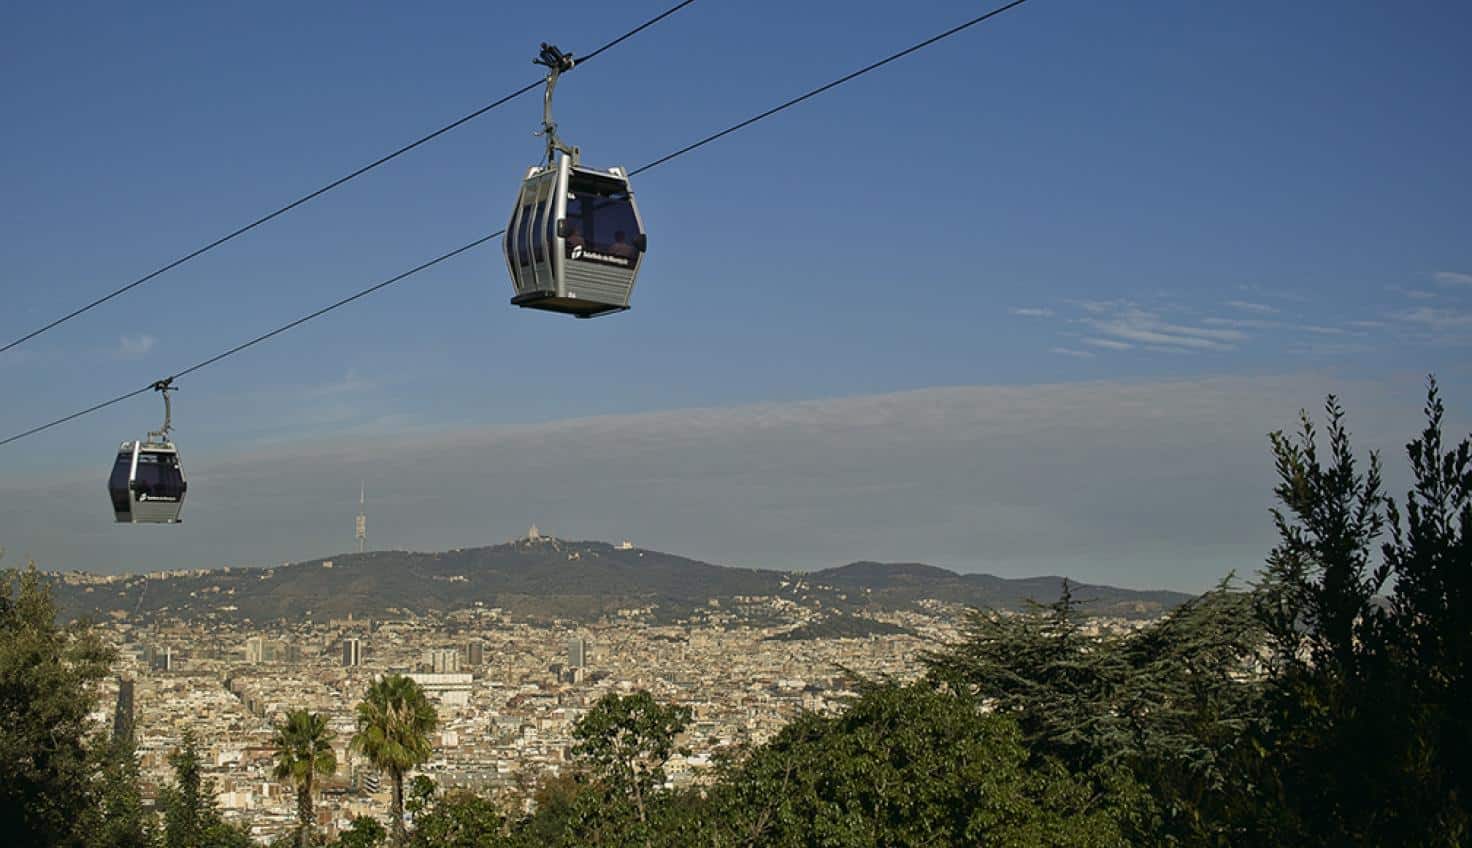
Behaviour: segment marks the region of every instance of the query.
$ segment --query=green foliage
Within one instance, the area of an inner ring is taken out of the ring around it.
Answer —
[[[88,841],[97,822],[98,801],[94,779],[100,759],[89,744],[89,714],[95,704],[95,683],[105,676],[112,656],[86,628],[56,626],[56,605],[33,564],[23,571],[0,571],[0,818],[8,840],[17,845],[76,846]]]
[[[1362,626],[1376,616],[1372,601],[1386,579],[1385,569],[1371,569],[1375,543],[1383,528],[1379,459],[1371,453],[1366,474],[1358,472],[1342,407],[1332,395],[1326,402],[1330,454],[1325,465],[1320,456],[1315,425],[1304,411],[1296,439],[1275,431],[1270,435],[1279,481],[1274,491],[1283,508],[1271,510],[1280,540],[1269,556],[1260,587],[1260,616],[1269,632],[1277,674],[1308,675],[1324,680],[1353,677],[1361,651]]]
[[[252,837],[248,829],[242,825],[233,825],[217,819],[209,823],[204,833],[204,840],[202,844],[211,848],[259,848],[258,844]]]
[[[305,848],[312,843],[313,815],[313,793],[317,776],[328,777],[336,773],[337,763],[332,743],[336,735],[328,728],[326,716],[302,709],[287,712],[282,724],[275,728],[272,744],[274,748],[273,778],[293,786],[297,795],[298,826],[295,840],[298,848]]]
[[[340,834],[338,840],[335,844],[338,848],[378,848],[386,841],[387,832],[380,823],[371,817],[363,816],[357,816],[351,823],[349,828]]]
[[[255,844],[246,829],[229,824],[222,819],[216,806],[213,782],[203,776],[203,764],[199,755],[197,739],[192,731],[185,730],[180,745],[170,756],[170,763],[174,770],[174,782],[162,789],[159,800],[163,819],[162,848],[249,848]]]
[[[1231,588],[1230,579],[1156,623],[1126,636],[1084,634],[1079,605],[1066,581],[1059,601],[1020,616],[978,611],[969,616],[963,642],[925,656],[933,680],[979,699],[997,713],[1015,719],[1035,763],[1056,760],[1075,775],[1087,775],[1099,768],[1127,768],[1151,789],[1150,797],[1131,819],[1134,843],[1223,840],[1231,831],[1229,811],[1244,804],[1239,777],[1254,756],[1243,735],[1255,718],[1262,691],[1250,672],[1261,637],[1249,596]]]
[[[502,845],[504,820],[498,807],[490,800],[466,791],[446,792],[415,819],[415,828],[411,844],[417,848],[474,848]]]
[[[682,706],[665,706],[658,704],[648,692],[640,691],[627,696],[611,693],[601,698],[575,726],[573,754],[585,763],[616,800],[632,802],[641,825],[649,821],[648,799],[652,792],[666,782],[665,766],[675,750],[676,737],[685,730],[691,718],[690,708]]]
[[[170,755],[170,763],[175,772],[173,785],[164,788],[159,799],[164,821],[164,848],[192,848],[203,845],[203,835],[208,823],[215,815],[213,791],[204,778],[195,735],[186,729],[179,748]]]
[[[433,803],[437,788],[435,782],[427,776],[422,774],[416,776],[410,781],[405,800],[405,808],[411,818],[416,817]]]
[[[1113,760],[1128,767],[1149,790],[1154,819],[1146,830],[1132,834],[1136,842],[1154,841],[1169,844],[1241,844],[1241,817],[1254,815],[1248,787],[1261,759],[1249,736],[1262,711],[1263,687],[1256,665],[1265,633],[1254,616],[1253,595],[1233,589],[1230,576],[1213,590],[1177,608],[1166,618],[1119,641],[1120,685],[1107,707],[1124,718],[1129,735]]]
[[[531,797],[536,813],[517,822],[512,831],[514,846],[553,846],[565,844],[564,838],[576,833],[584,810],[591,806],[598,794],[583,774],[565,771],[557,775],[544,777],[537,785]]]
[[[903,687],[889,685],[872,689],[834,718],[804,715],[726,774],[715,791],[720,845],[843,847],[945,845],[1006,846],[1101,846],[1126,844],[1117,818],[1132,805],[1136,790],[1122,772],[1101,768],[1089,780],[1072,777],[1057,762],[1032,763],[1016,724],[1007,718],[984,714],[974,700],[935,690],[924,683]]]
[[[144,809],[139,789],[139,766],[133,741],[128,738],[114,738],[107,747],[100,769],[101,820],[89,843],[96,848],[151,848],[154,842],[152,818]]]
[[[1331,396],[1328,404],[1330,455],[1319,459],[1315,429],[1305,414],[1298,439],[1273,438],[1280,482],[1276,492],[1289,513],[1274,513],[1281,541],[1271,555],[1260,590],[1259,611],[1270,632],[1268,708],[1256,742],[1271,755],[1261,783],[1257,839],[1285,844],[1461,845],[1472,837],[1472,819],[1466,785],[1469,732],[1465,714],[1472,549],[1467,540],[1472,521],[1472,481],[1467,440],[1451,451],[1442,449],[1443,408],[1434,379],[1428,389],[1425,430],[1407,449],[1414,480],[1403,513],[1379,491],[1378,463],[1372,454],[1367,474],[1357,473],[1343,412]],[[1376,595],[1386,585],[1392,586],[1389,607],[1377,602]],[[1392,537],[1376,551],[1387,513]]]
[[[356,711],[357,730],[351,742],[353,748],[368,758],[376,767],[390,775],[393,785],[390,815],[394,844],[403,845],[406,838],[403,820],[403,779],[406,772],[426,761],[431,753],[429,735],[437,725],[437,716],[421,688],[411,679],[403,675],[389,674],[374,681]]]
[[[1401,805],[1446,832],[1448,841],[1472,841],[1469,807],[1472,803],[1472,724],[1465,716],[1472,699],[1472,442],[1465,438],[1454,448],[1444,449],[1442,429],[1445,412],[1435,381],[1430,381],[1425,411],[1426,425],[1420,437],[1406,446],[1415,481],[1405,498],[1404,514],[1393,500],[1387,505],[1392,538],[1383,548],[1386,566],[1395,581],[1384,629],[1388,650],[1395,658],[1405,702],[1403,717],[1412,734],[1402,760],[1404,779],[1415,795],[1400,798]]]
[[[924,656],[935,679],[982,699],[998,712],[1011,716],[1018,722],[1031,750],[1081,770],[1117,759],[1130,741],[1125,718],[1109,707],[1127,667],[1122,660],[1118,637],[1088,637],[1081,631],[1079,602],[1074,599],[1070,584],[1065,580],[1059,600],[1047,606],[1034,605],[1030,613],[1015,616],[993,611],[974,611],[968,615],[962,644]]]

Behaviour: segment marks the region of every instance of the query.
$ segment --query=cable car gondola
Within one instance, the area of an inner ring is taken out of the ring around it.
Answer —
[[[559,75],[575,65],[572,57],[545,43],[536,62],[549,68],[545,91],[542,135],[546,137],[546,162],[527,171],[505,233],[504,252],[516,293],[511,301],[514,305],[588,318],[628,309],[631,294],[648,242],[626,172],[621,167],[599,170],[581,166],[578,148],[566,145],[557,135],[552,116],[552,96]]]
[[[165,421],[159,431],[149,433],[144,441],[125,441],[120,446],[107,487],[117,523],[132,523],[169,524],[178,523],[188,485],[180,463],[177,449],[170,439],[171,425],[171,405],[169,394],[173,389],[171,380],[164,380],[154,384],[154,389],[162,394],[165,405]]]

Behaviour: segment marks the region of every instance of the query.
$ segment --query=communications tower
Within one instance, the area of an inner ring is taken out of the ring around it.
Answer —
[[[366,536],[365,491],[365,484],[360,483],[360,509],[356,519],[356,529],[355,534],[358,553],[363,553],[365,548]]]

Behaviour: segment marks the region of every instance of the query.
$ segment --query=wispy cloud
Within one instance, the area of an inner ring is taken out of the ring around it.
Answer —
[[[1127,307],[1107,316],[1085,318],[1084,322],[1103,335],[1134,343],[1192,350],[1228,351],[1236,349],[1236,344],[1247,339],[1247,335],[1239,330],[1193,326],[1165,321],[1156,313],[1134,307]]]
[[[1057,354],[1076,358],[1089,359],[1095,358],[1096,354],[1092,352],[1059,346],[1051,348],[1051,352]]]
[[[1438,271],[1433,274],[1435,281],[1443,285],[1456,286],[1472,286],[1472,273],[1468,273],[1448,271]]]
[[[1227,327],[1241,329],[1268,330],[1279,330],[1297,333],[1305,333],[1317,335],[1349,335],[1351,331],[1341,327],[1313,324],[1299,324],[1286,321],[1257,319],[1234,319],[1214,317],[1207,317],[1200,322],[1204,325],[1215,327]],[[1360,335],[1369,327],[1357,326],[1353,334]],[[1367,324],[1379,326],[1377,322],[1347,322],[1351,325]]]
[[[342,379],[328,383],[304,388],[304,392],[310,396],[331,396],[363,391],[376,388],[376,384],[360,376],[354,370],[349,370]]]
[[[1391,286],[1390,290],[1396,292],[1414,300],[1432,300],[1441,297],[1438,293],[1422,289],[1413,289],[1397,286]]]
[[[1092,337],[1087,337],[1082,339],[1083,343],[1089,345],[1110,350],[1120,351],[1133,349],[1135,345],[1128,343],[1110,339],[1104,339]]]
[[[157,342],[156,337],[146,334],[141,334],[137,336],[122,336],[119,341],[119,346],[115,353],[118,358],[129,359],[138,359],[148,354],[155,346]]]
[[[1472,312],[1455,309],[1424,307],[1419,307],[1396,313],[1394,317],[1402,321],[1424,327],[1431,330],[1440,332],[1472,328]]]
[[[1306,303],[1310,299],[1301,294],[1278,287],[1269,287],[1253,285],[1240,285],[1237,290],[1258,299],[1267,299],[1298,303]]]
[[[1208,317],[1201,320],[1201,324],[1214,327],[1229,327],[1241,329],[1276,329],[1285,326],[1282,322],[1278,321],[1259,319],[1239,319],[1215,317]]]
[[[1280,310],[1267,304],[1238,300],[1232,300],[1227,302],[1227,305],[1240,310],[1263,314],[1277,314]]]
[[[1025,317],[1033,317],[1042,318],[1053,317],[1055,313],[1052,309],[1046,308],[1026,307],[1020,308],[1013,308],[1009,310],[1012,314]]]
[[[1370,346],[1362,343],[1354,342],[1309,341],[1294,344],[1289,347],[1289,352],[1298,355],[1319,357],[1324,356],[1341,356],[1368,353],[1374,349]]]
[[[1124,300],[1067,300],[1069,304],[1091,314],[1105,314],[1128,308],[1135,307],[1134,303]]]

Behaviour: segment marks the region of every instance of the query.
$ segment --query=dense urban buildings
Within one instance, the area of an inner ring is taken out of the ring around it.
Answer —
[[[115,729],[135,736],[148,796],[169,778],[168,756],[188,729],[197,735],[225,817],[248,823],[257,838],[268,841],[289,831],[296,811],[292,791],[271,778],[272,728],[290,708],[324,713],[336,735],[337,774],[321,784],[318,823],[329,836],[360,815],[382,817],[388,806],[389,781],[348,748],[356,705],[374,677],[389,672],[407,674],[427,692],[439,714],[432,759],[421,769],[441,786],[521,793],[568,765],[574,723],[604,694],[647,690],[660,701],[690,707],[694,718],[668,771],[674,786],[708,779],[715,755],[734,746],[768,739],[802,711],[832,711],[854,695],[858,677],[909,680],[920,673],[919,653],[960,637],[961,604],[921,600],[902,609],[874,609],[835,618],[822,599],[841,599],[842,593],[795,577],[778,583],[779,594],[713,597],[681,618],[659,617],[649,604],[576,619],[518,614],[478,602],[449,611],[249,621],[219,617],[109,614],[99,628],[119,651],[114,687],[100,707]],[[71,575],[62,580],[104,588],[117,585],[117,579]],[[519,545],[554,547],[562,543],[534,529]],[[554,551],[568,563],[604,549],[571,547]],[[1098,619],[1096,627],[1135,627],[1140,621]],[[148,580],[178,578],[179,573],[159,573]],[[329,559],[313,568],[343,568]]]

